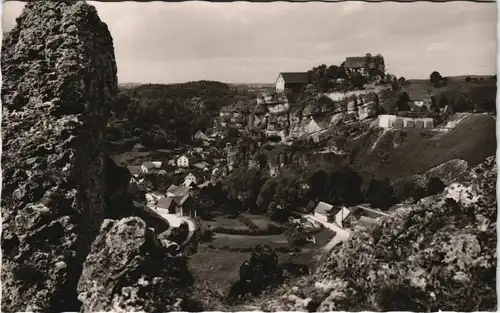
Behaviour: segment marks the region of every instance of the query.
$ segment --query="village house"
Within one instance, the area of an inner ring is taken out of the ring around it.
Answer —
[[[191,173],[190,173],[185,177],[184,182],[184,184],[188,186],[192,183],[194,183],[196,185],[198,181],[197,177]]]
[[[127,168],[132,176],[135,177],[139,177],[142,171],[142,167],[141,166],[133,165],[128,165]]]
[[[344,67],[352,72],[358,72],[363,75],[365,75],[365,67],[366,57],[347,57],[344,64]]]
[[[199,130],[200,131],[197,131],[193,137],[194,139],[199,140],[209,140],[209,139],[203,132]]]
[[[296,93],[300,92],[309,82],[309,74],[306,72],[281,72],[278,77],[276,81],[276,92],[281,92],[290,91]],[[273,101],[270,98],[269,101]]]
[[[344,207],[343,207],[335,214],[334,221],[339,227],[344,228],[345,228],[344,221],[348,218],[351,213],[351,211]]]
[[[333,207],[333,206],[327,203],[323,202],[319,202],[314,210],[314,217],[315,217],[320,220],[325,222],[329,222],[329,217],[328,219],[329,214]]]
[[[187,203],[191,196],[189,187],[182,185],[181,186],[171,185],[167,190],[167,197],[165,198],[171,198],[172,200],[175,205],[175,210],[176,214],[184,215],[185,207],[186,203]],[[172,211],[172,208],[169,209]]]
[[[147,161],[149,162],[144,162],[141,166],[141,170],[143,173],[147,173],[152,169],[160,169],[162,165],[162,162],[160,161]]]
[[[183,155],[177,159],[177,166],[180,167],[189,167],[189,159],[184,155]]]
[[[208,168],[209,164],[207,162],[203,161],[198,163],[193,164],[193,166],[199,169],[204,171],[208,171],[210,169]]]
[[[378,121],[379,127],[386,128],[390,128],[394,127],[394,124],[396,120],[397,116],[393,115],[379,115],[378,117]]]
[[[433,106],[433,103],[435,103],[435,97],[428,91],[411,91],[413,92],[408,92],[408,93],[410,100],[410,107],[412,111],[430,111]]]

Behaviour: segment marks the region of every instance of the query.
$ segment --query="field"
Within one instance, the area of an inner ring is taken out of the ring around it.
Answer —
[[[213,240],[208,243],[200,244],[197,253],[190,258],[189,265],[191,270],[195,277],[203,279],[204,283],[226,292],[230,287],[239,277],[239,269],[242,263],[250,258],[251,254],[251,248],[258,244],[267,244],[277,250],[291,248],[284,235],[254,236],[215,234]],[[324,230],[315,235],[316,243],[308,243],[302,247],[300,252],[295,253],[281,252],[277,252],[280,263],[290,261],[295,263],[308,265],[312,269],[314,269],[320,256],[324,252],[321,248],[334,236],[330,230]],[[228,221],[234,222],[236,220],[227,220],[225,223],[221,217],[218,223],[231,224]],[[245,250],[245,252],[236,251],[241,249]]]
[[[461,94],[466,94],[474,102],[479,102],[485,98],[490,99],[494,99],[496,96],[496,81],[487,79],[476,83],[465,83],[465,78],[456,78],[447,84],[447,86],[437,87],[429,86],[427,81],[412,81],[414,82],[403,87],[410,94],[415,93],[429,92],[436,95],[439,101],[441,96],[445,95],[449,99],[456,99]]]

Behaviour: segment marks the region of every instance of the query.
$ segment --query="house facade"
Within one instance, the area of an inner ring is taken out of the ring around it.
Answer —
[[[281,92],[290,91],[296,93],[300,92],[309,82],[309,74],[306,72],[283,72],[279,74],[279,75],[276,81],[276,92],[283,93]]]
[[[191,173],[190,173],[185,177],[184,182],[189,181],[195,184],[196,185],[198,184],[198,180],[196,176],[195,176]]]
[[[344,221],[348,218],[351,213],[347,208],[343,207],[337,213],[334,218],[335,222],[339,227],[344,228]]]
[[[365,75],[365,67],[366,57],[347,57],[344,64],[344,68],[345,68],[352,72],[358,72],[363,75]]]
[[[185,156],[184,155],[180,157],[177,160],[177,166],[180,167],[189,167],[189,159]]]

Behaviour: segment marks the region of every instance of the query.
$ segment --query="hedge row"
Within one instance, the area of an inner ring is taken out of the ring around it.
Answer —
[[[250,253],[253,251],[253,247],[238,248],[226,246],[216,247],[213,245],[208,245],[207,247],[214,250],[224,251],[237,252],[246,253]],[[299,252],[302,250],[298,247],[291,247],[281,246],[273,249],[277,252],[286,253],[295,252]]]
[[[260,228],[256,225],[252,219],[244,215],[240,214],[238,217],[239,222],[240,221],[252,230],[255,230]]]
[[[255,236],[272,235],[278,235],[283,233],[284,229],[271,224],[266,228],[264,229],[242,229],[236,228],[216,227],[212,229],[216,233],[226,234],[239,235]]]

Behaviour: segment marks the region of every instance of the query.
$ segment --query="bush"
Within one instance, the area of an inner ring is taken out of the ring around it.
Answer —
[[[244,229],[234,228],[220,227],[216,227],[212,230],[216,233],[236,235],[256,236],[277,235],[281,234],[285,231],[281,228],[273,225],[274,226],[268,226],[267,228],[263,229]]]
[[[252,219],[244,215],[240,214],[238,217],[239,222],[240,221],[252,230],[260,228],[253,222],[253,220]]]
[[[285,236],[290,244],[293,246],[302,246],[306,244],[307,242],[307,236],[294,228],[290,228],[285,232]]]

